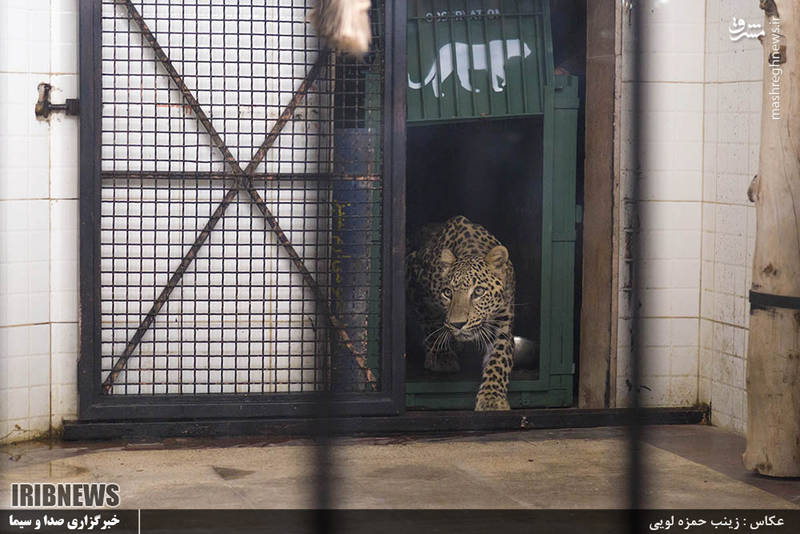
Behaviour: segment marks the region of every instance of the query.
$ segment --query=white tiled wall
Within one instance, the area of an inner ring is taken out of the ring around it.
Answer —
[[[746,413],[745,362],[749,310],[746,297],[749,288],[755,232],[755,212],[746,197],[746,189],[757,170],[761,96],[761,44],[752,38],[731,42],[729,30],[733,16],[752,24],[763,23],[763,14],[756,3],[748,0],[649,0],[643,4],[648,38],[644,63],[644,145],[640,213],[644,243],[642,249],[642,326],[646,330],[641,398],[645,405],[688,405],[700,402],[712,405],[712,423],[743,433]],[[630,394],[627,384],[630,329],[629,279],[625,275],[629,261],[624,245],[620,253],[621,268],[618,403],[624,406]],[[629,198],[631,174],[629,161],[631,74],[630,61],[631,35],[625,42],[622,139],[623,153],[622,187],[625,199]],[[622,222],[623,238],[631,235],[632,218],[627,199]]]
[[[687,406],[697,403],[698,350],[702,201],[704,46],[704,2],[692,0],[637,2],[636,8],[644,10],[646,39],[641,90],[644,98],[642,171],[643,179],[640,183],[639,222],[642,235],[640,296],[643,337],[643,370],[640,401],[647,406]],[[628,24],[624,24],[622,143],[623,243],[631,241],[635,224],[632,214],[631,189],[633,174],[629,151],[633,81],[630,53],[633,41]],[[617,403],[624,406],[630,400],[629,358],[632,305],[629,286],[631,263],[629,248],[622,245],[620,252],[621,289],[617,381]]]
[[[764,24],[763,13],[755,2],[744,0],[707,0],[706,27],[706,54],[704,112],[703,233],[699,393],[700,401],[712,404],[712,423],[744,433],[746,415],[745,364],[749,306],[746,298],[750,285],[755,233],[755,209],[746,196],[747,187],[758,169],[762,69],[761,44],[753,38],[731,41],[729,31],[733,17],[744,19],[749,24]]]
[[[77,261],[78,239],[77,198],[78,120],[57,115],[48,122],[36,120],[33,112],[39,83],[46,82],[54,85],[53,102],[61,102],[68,97],[77,97],[78,35],[77,0],[6,0],[0,3],[0,442],[32,437],[60,424],[64,417],[75,417],[77,409],[76,367],[78,346],[77,333]]]

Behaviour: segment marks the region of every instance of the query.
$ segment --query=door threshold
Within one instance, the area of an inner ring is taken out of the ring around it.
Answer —
[[[555,408],[551,409],[522,409],[503,412],[443,411],[409,411],[402,415],[386,416],[335,417],[328,428],[331,434],[342,436],[368,436],[406,434],[518,431],[540,429],[577,428],[627,425],[630,420],[630,409],[594,409]],[[319,420],[311,418],[260,419],[256,418],[236,419],[118,421],[65,421],[62,438],[67,441],[100,440],[140,440],[175,437],[208,437],[263,436],[309,437],[319,433]],[[641,423],[647,425],[698,424],[708,420],[707,408],[649,408],[641,410]]]

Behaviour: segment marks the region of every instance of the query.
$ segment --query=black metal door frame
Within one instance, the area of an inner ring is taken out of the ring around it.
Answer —
[[[188,264],[183,262],[142,322],[126,350],[116,361],[112,373],[101,380],[101,297],[100,280],[101,240],[101,157],[102,33],[100,0],[83,0],[80,4],[80,88],[81,110],[80,146],[80,286],[81,348],[78,366],[79,416],[82,421],[268,417],[303,417],[313,415],[320,404],[315,393],[255,394],[146,395],[107,395],[115,371],[121,370],[140,339],[177,283]],[[383,148],[382,256],[383,274],[381,312],[380,386],[376,393],[330,393],[330,415],[391,415],[403,412],[405,379],[404,281],[405,227],[405,0],[387,1],[383,20],[385,31],[384,55]],[[146,25],[140,23],[140,29],[183,96],[187,105],[191,106],[216,145],[231,165],[239,165],[219,138],[194,97],[182,82]],[[280,236],[280,229],[258,193],[245,179],[236,181],[227,194],[242,192],[249,194],[252,202]],[[271,132],[250,164],[255,165],[281,130],[279,126]],[[201,247],[205,238],[198,237],[193,249]],[[191,262],[194,253],[190,249],[184,258]],[[293,250],[287,240],[284,244],[291,257]],[[294,262],[303,271],[302,260]],[[291,113],[291,102],[285,112]]]

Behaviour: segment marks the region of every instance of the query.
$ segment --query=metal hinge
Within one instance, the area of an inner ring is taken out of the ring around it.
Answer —
[[[751,306],[751,311],[760,309],[765,310],[769,308],[779,308],[796,310],[800,310],[800,297],[794,296],[777,295],[769,293],[764,293],[752,290],[749,291],[749,299]]]
[[[38,86],[39,98],[35,106],[35,117],[47,119],[51,113],[63,111],[68,115],[75,116],[79,115],[80,111],[79,103],[79,99],[66,99],[65,104],[54,104],[50,102],[50,97],[52,86],[47,83],[40,83]]]
[[[583,206],[579,204],[576,205],[575,220],[576,224],[578,225],[582,224],[583,220]]]

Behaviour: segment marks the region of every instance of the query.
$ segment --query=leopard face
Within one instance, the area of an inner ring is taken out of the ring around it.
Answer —
[[[443,249],[440,258],[441,278],[441,286],[438,296],[440,304],[444,311],[444,324],[454,338],[460,341],[491,341],[496,333],[498,314],[504,308],[507,301],[505,287],[508,253],[505,247],[499,245],[494,247],[486,255],[474,254],[457,259],[449,248]]]

